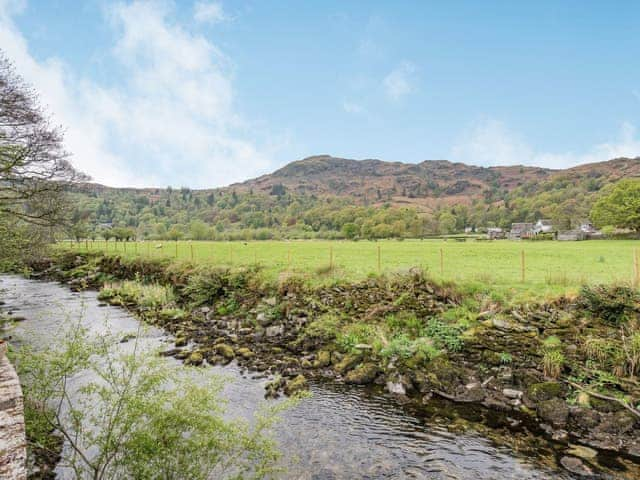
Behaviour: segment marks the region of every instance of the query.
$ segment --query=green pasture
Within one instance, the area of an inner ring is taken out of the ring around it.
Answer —
[[[584,283],[631,283],[638,276],[634,258],[640,245],[639,241],[606,240],[573,242],[539,241],[458,241],[450,240],[322,241],[316,240],[233,242],[193,241],[156,241],[124,242],[87,241],[62,243],[61,248],[96,251],[129,256],[164,257],[223,266],[261,265],[267,275],[275,278],[284,273],[301,273],[314,282],[330,281],[335,279],[358,280],[375,273],[391,273],[415,267],[425,268],[435,279],[451,280],[463,283],[476,283],[498,291],[531,292],[540,295],[552,295],[576,290]]]

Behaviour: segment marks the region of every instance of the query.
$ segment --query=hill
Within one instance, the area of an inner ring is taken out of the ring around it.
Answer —
[[[75,200],[75,235],[96,235],[108,225],[127,227],[139,237],[158,238],[263,238],[282,237],[305,238],[342,236],[376,238],[458,232],[466,227],[509,226],[512,222],[533,221],[548,217],[560,228],[568,228],[588,218],[591,207],[601,190],[623,178],[640,177],[640,158],[622,158],[561,170],[521,166],[482,167],[440,160],[410,164],[377,160],[351,160],[322,155],[295,161],[270,174],[218,189],[194,190],[185,187],[178,189],[116,189],[94,184],[75,185],[71,193]]]
[[[346,196],[360,203],[380,204],[390,202],[394,205],[413,205],[433,208],[439,205],[471,204],[475,200],[495,191],[509,192],[526,185],[537,184],[541,185],[561,179],[573,185],[589,178],[606,185],[626,176],[640,176],[640,158],[631,159],[623,158],[561,170],[555,170],[536,167],[515,166],[482,167],[441,160],[430,160],[415,164],[382,161],[373,159],[363,160],[353,160],[320,155],[293,162],[270,174],[229,186],[243,192],[248,189],[265,193],[285,189],[296,194],[323,196]]]

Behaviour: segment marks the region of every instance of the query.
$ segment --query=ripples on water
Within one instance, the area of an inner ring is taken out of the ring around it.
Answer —
[[[332,383],[312,383],[311,388],[313,395],[294,409],[286,412],[275,433],[286,460],[288,472],[283,478],[300,479],[470,479],[571,479],[567,472],[541,466],[544,459],[517,454],[505,447],[497,447],[480,434],[469,430],[464,433],[450,433],[444,420],[422,420],[409,414],[390,397],[365,390]],[[1,276],[0,280],[1,298],[6,304],[3,308],[26,318],[12,333],[18,342],[34,341],[27,331],[36,328],[39,334],[55,333],[64,318],[77,318],[81,314],[86,325],[98,333],[105,330],[105,323],[112,333],[128,333],[137,331],[138,321],[123,310],[115,307],[99,307],[95,292],[75,293],[56,283],[32,281],[13,276]],[[229,414],[249,418],[263,401],[265,379],[254,379],[251,374],[244,376],[236,366],[212,367],[208,371],[224,374],[232,379],[225,389]],[[156,329],[146,329],[145,342],[152,346],[159,346],[168,340]]]

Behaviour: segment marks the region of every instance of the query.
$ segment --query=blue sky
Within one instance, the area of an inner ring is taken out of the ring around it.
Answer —
[[[220,186],[268,172],[293,160],[316,154],[413,162],[431,159],[447,159],[480,165],[525,164],[559,168],[621,156],[640,156],[640,65],[639,2],[476,2],[432,2],[156,1],[110,2],[102,1],[0,0],[0,46],[14,62],[18,70],[40,93],[55,121],[64,127],[74,163],[99,182],[120,186]]]

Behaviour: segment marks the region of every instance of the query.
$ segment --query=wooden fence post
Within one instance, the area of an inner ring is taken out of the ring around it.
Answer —
[[[176,238],[175,245],[175,258],[178,258],[178,241]]]
[[[191,261],[195,260],[194,259],[194,253],[193,244],[194,243],[190,242],[190,253]]]
[[[233,245],[234,244],[230,243],[229,250],[229,260],[230,264],[233,264]]]
[[[381,272],[381,248],[379,244],[377,247],[377,268],[379,275]]]
[[[444,274],[444,255],[443,248],[440,248],[440,273],[442,277]]]
[[[524,248],[521,252],[521,282],[524,283],[525,283],[526,279],[526,274],[525,270],[526,266],[525,261],[525,253]]]
[[[333,270],[333,250],[332,246],[330,246],[329,251],[329,269],[332,270]]]
[[[291,270],[291,249],[289,246],[287,256],[288,267],[288,270]]]
[[[640,278],[640,269],[638,253],[638,249],[636,248],[634,249],[633,258],[633,269],[634,267],[633,276],[633,281],[632,283],[635,288],[637,288],[639,284]]]

